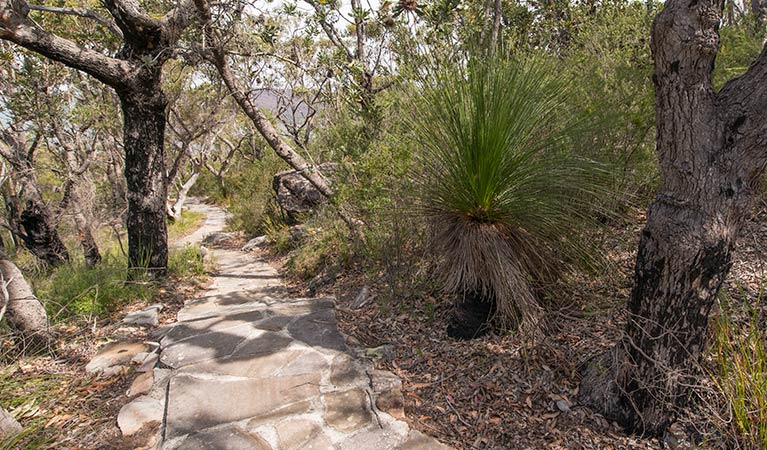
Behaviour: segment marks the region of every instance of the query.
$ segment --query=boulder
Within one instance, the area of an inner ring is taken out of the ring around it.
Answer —
[[[155,304],[138,311],[131,312],[124,318],[122,322],[127,324],[134,325],[152,327],[156,327],[159,323],[158,312],[162,310],[163,306],[159,304]]]
[[[267,236],[260,236],[250,240],[240,249],[244,252],[249,252],[253,251],[257,248],[262,247],[266,244],[268,240]]]
[[[276,174],[273,179],[273,188],[276,194],[276,199],[281,208],[290,215],[310,212],[316,207],[325,201],[324,196],[302,175],[296,169],[282,172]],[[327,162],[319,165],[318,168],[323,175],[327,177],[338,171],[339,164]]]
[[[119,428],[124,436],[129,436],[134,434],[143,428],[150,425],[162,423],[164,412],[164,402],[147,396],[140,396],[131,402],[123,406],[118,414],[117,420]]]
[[[234,241],[235,237],[232,233],[220,232],[216,232],[206,235],[203,239],[203,244],[213,247],[220,246],[225,246],[230,244]],[[203,258],[204,260],[204,255],[201,255]]]

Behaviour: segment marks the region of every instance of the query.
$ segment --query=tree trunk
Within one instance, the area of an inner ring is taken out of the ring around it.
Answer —
[[[106,169],[106,174],[109,184],[114,207],[116,211],[121,212],[124,210],[127,204],[127,192],[126,183],[124,175],[124,165],[121,157],[117,153],[117,151],[112,151]]]
[[[710,79],[719,43],[718,32],[724,5],[722,0],[697,1],[669,0],[656,19],[653,28],[652,47],[655,64],[654,80],[656,95],[657,149],[664,182],[647,216],[647,222],[641,236],[635,269],[634,286],[628,306],[629,318],[622,341],[609,353],[598,358],[586,368],[581,389],[582,401],[633,432],[661,436],[689,398],[689,389],[698,373],[706,341],[709,314],[715,306],[717,294],[731,267],[731,255],[738,231],[754,199],[759,180],[767,161],[767,49],[745,75],[729,83],[717,94]]]
[[[48,207],[43,199],[32,166],[27,166],[23,168],[17,168],[14,187],[10,194],[11,200],[9,219],[18,236],[29,251],[39,259],[49,265],[54,267],[65,263],[69,261],[69,254],[59,235],[51,214]]]
[[[765,28],[767,24],[767,0],[751,0],[751,7],[755,22],[755,32],[758,34],[764,32]]]
[[[189,192],[196,182],[199,176],[199,168],[196,168],[191,176],[181,187],[177,195],[177,198],[173,205],[169,210],[169,216],[172,220],[176,220],[181,216],[181,212],[184,204],[187,198]]]
[[[4,253],[0,253],[0,290],[3,300],[7,301],[7,321],[11,329],[18,331],[22,337],[26,349],[36,351],[47,347],[51,343],[51,338],[46,311],[18,268]]]
[[[91,222],[88,217],[92,207],[92,200],[86,202],[85,197],[81,194],[90,184],[85,176],[86,165],[82,167],[74,151],[70,148],[63,148],[69,177],[65,186],[65,194],[59,207],[62,211],[71,208],[75,225],[78,231],[78,236],[83,252],[85,262],[88,267],[93,267],[99,264],[102,259],[95,239],[92,233]],[[92,195],[86,198],[93,199]]]
[[[102,259],[97,243],[92,233],[90,223],[80,208],[75,205],[73,217],[74,221],[78,230],[78,238],[82,247],[85,261],[87,266],[93,267],[99,264]],[[79,194],[73,192],[71,201],[76,205],[81,204],[81,200]]]
[[[118,90],[124,118],[125,177],[127,182],[128,211],[127,217],[129,268],[145,270],[155,276],[164,276],[167,270],[168,251],[167,244],[166,208],[167,190],[165,180],[164,134],[165,122],[165,99],[160,89],[160,73],[153,71],[137,84],[138,88],[127,92]]]

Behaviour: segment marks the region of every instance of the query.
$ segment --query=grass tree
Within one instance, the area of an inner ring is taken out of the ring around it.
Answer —
[[[459,307],[447,333],[454,337],[470,338],[481,334],[493,316],[501,325],[536,329],[542,317],[542,308],[538,298],[540,282],[557,273],[569,257],[581,253],[585,248],[579,238],[583,224],[594,223],[607,172],[598,164],[578,157],[573,148],[575,134],[584,122],[569,113],[568,80],[546,61],[536,56],[523,63],[501,55],[488,58],[472,58],[465,64],[443,64],[425,77],[418,110],[414,118],[414,133],[418,163],[415,176],[420,208],[432,226],[432,245],[440,261],[439,273],[446,290],[457,295]]]

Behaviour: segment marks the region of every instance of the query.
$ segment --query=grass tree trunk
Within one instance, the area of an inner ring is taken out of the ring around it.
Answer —
[[[652,36],[652,47],[655,64],[654,79],[656,94],[657,148],[664,181],[656,200],[649,209],[645,227],[642,232],[636,261],[633,291],[628,305],[629,318],[622,341],[610,352],[593,361],[585,371],[581,391],[583,401],[633,432],[661,436],[673,420],[676,412],[689,398],[689,387],[693,384],[706,343],[709,313],[716,307],[717,294],[731,267],[731,256],[739,229],[753,202],[767,159],[767,48],[745,75],[730,81],[718,94],[712,86],[712,71],[719,44],[718,30],[724,6],[723,0],[698,1],[670,0],[655,20]]]
[[[125,175],[127,183],[128,210],[127,219],[129,263],[130,268],[146,269],[154,275],[164,275],[167,267],[168,253],[167,243],[166,204],[167,190],[165,180],[164,133],[165,127],[165,99],[159,87],[160,77],[159,72],[146,75],[147,79],[140,82],[142,89],[125,92],[118,92],[123,110],[124,125]]]
[[[4,252],[0,252],[0,300],[5,306],[5,316],[10,327],[19,333],[23,340],[22,344],[29,350],[39,350],[48,346],[51,341],[51,337],[46,310],[35,295],[32,289],[17,266],[6,256]]]

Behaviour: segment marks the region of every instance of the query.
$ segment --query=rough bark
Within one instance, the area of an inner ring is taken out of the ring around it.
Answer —
[[[43,200],[34,172],[30,166],[20,171],[16,170],[13,175],[6,193],[6,206],[9,214],[8,221],[14,234],[35,257],[49,265],[54,267],[69,261],[68,251],[59,236],[52,216],[47,205]]]
[[[767,163],[767,48],[745,75],[730,81],[718,94],[712,86],[712,73],[719,44],[718,30],[724,6],[724,0],[669,0],[656,18],[652,35],[652,47],[655,64],[654,80],[656,97],[657,148],[664,181],[655,201],[649,209],[637,256],[632,294],[628,304],[629,318],[622,341],[610,352],[594,360],[585,371],[581,391],[583,401],[633,432],[661,436],[689,397],[689,386],[693,385],[706,342],[709,313],[714,309],[718,292],[731,267],[731,255],[739,229],[753,202],[760,177]]]
[[[118,92],[122,106],[124,123],[125,176],[127,183],[128,213],[127,221],[129,268],[146,269],[151,273],[160,276],[164,275],[167,269],[168,250],[167,243],[166,208],[167,190],[165,180],[164,138],[165,118],[165,100],[159,87],[160,73],[149,73],[143,84],[143,93],[134,88],[127,92]]]
[[[76,149],[64,140],[56,130],[56,136],[62,147],[62,157],[67,170],[67,179],[64,189],[64,195],[59,207],[60,212],[71,208],[74,222],[78,232],[78,239],[81,245],[86,265],[92,267],[100,263],[102,258],[96,241],[92,232],[91,222],[88,218],[90,214],[86,215],[86,211],[90,212],[93,201],[86,201],[85,197],[81,194],[84,190],[85,186],[90,184],[86,174],[91,162],[92,152],[84,151],[82,156],[83,162],[78,158]],[[54,129],[59,128],[54,125]]]
[[[755,30],[757,33],[762,32],[767,24],[767,0],[751,0],[751,9],[754,16],[755,22]]]
[[[97,243],[93,235],[91,225],[85,214],[80,207],[75,205],[82,205],[83,201],[75,187],[70,196],[74,206],[73,218],[78,231],[78,239],[83,250],[84,259],[88,267],[93,267],[99,264],[102,259]]]
[[[0,253],[0,294],[7,302],[7,311],[5,317],[10,327],[21,335],[25,348],[34,351],[46,348],[51,342],[51,336],[46,312],[43,306],[37,298],[21,272],[18,268],[4,253]]]
[[[34,152],[37,142],[28,145],[23,132],[17,132],[10,127],[1,130],[0,154],[12,166],[12,171],[9,177],[9,185],[6,191],[6,199],[9,215],[8,219],[13,233],[22,241],[27,249],[40,260],[52,266],[56,266],[69,261],[68,251],[59,236],[54,219],[42,196],[34,167]]]

